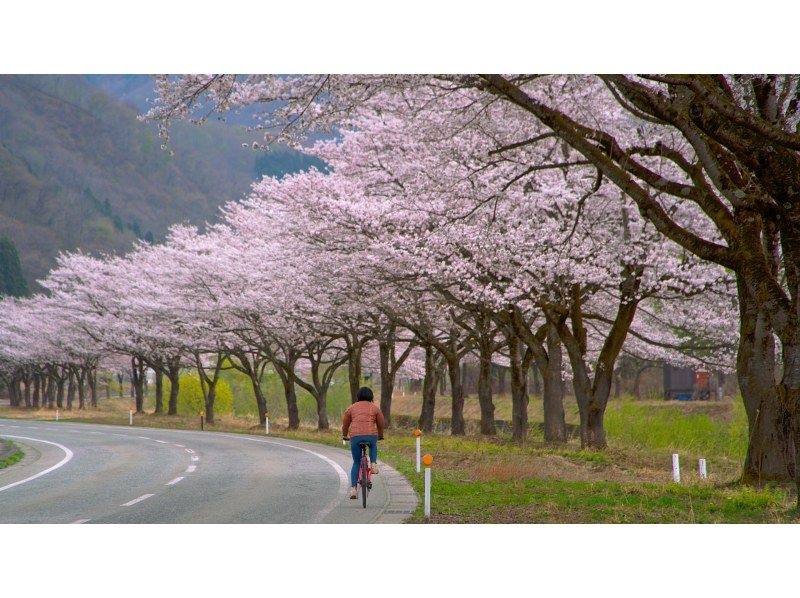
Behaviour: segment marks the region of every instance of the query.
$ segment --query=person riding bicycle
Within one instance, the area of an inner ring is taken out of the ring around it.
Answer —
[[[371,464],[371,473],[374,475],[378,473],[377,460],[377,441],[383,439],[384,427],[384,417],[379,407],[373,403],[374,398],[372,390],[367,387],[361,387],[357,393],[357,402],[353,403],[343,414],[342,427],[343,440],[347,440],[349,435],[353,463],[350,476],[351,486],[350,499],[356,499],[358,475],[361,459],[361,450],[360,443],[369,443],[369,456]]]

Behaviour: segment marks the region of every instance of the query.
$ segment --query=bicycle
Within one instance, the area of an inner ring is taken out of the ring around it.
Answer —
[[[359,474],[357,483],[361,486],[363,508],[366,508],[367,502],[367,496],[372,487],[371,476],[371,470],[367,454],[368,449],[370,445],[368,442],[362,442],[358,444],[361,448],[361,463],[359,469]]]
[[[361,486],[362,502],[363,508],[366,508],[367,502],[367,495],[372,488],[371,475],[371,469],[367,452],[370,445],[370,442],[360,442],[359,445],[361,448],[361,459],[357,482],[357,486]],[[350,440],[347,438],[343,438],[343,442]]]

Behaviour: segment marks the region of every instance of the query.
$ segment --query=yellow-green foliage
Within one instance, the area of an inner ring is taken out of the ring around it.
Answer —
[[[179,377],[178,411],[179,415],[194,415],[205,410],[202,388],[198,376],[190,374],[184,374]],[[233,394],[229,385],[224,379],[220,379],[217,384],[213,411],[217,414],[233,413]],[[169,382],[165,380],[164,394],[167,398],[169,391]]]

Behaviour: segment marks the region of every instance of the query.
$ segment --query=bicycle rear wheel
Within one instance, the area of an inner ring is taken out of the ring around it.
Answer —
[[[362,491],[362,500],[363,508],[366,508],[367,501],[368,487],[367,467],[368,467],[366,458],[362,456],[361,467],[361,477],[362,483],[361,487]]]

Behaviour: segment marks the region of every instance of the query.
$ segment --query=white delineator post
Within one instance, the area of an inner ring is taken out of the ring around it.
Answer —
[[[57,408],[56,413],[56,421],[59,421],[59,411]]]
[[[704,480],[707,479],[707,472],[706,461],[703,457],[698,460],[698,469],[699,477]]]
[[[421,470],[421,464],[420,466],[421,458],[421,432],[418,428],[414,432],[416,448],[416,471],[418,474]]]
[[[676,452],[672,456],[673,480],[676,483],[680,484],[680,473],[679,456]]]
[[[267,414],[265,418],[265,435],[269,435],[269,415]]]
[[[133,426],[133,409],[130,409],[129,412],[129,425]]]
[[[424,479],[424,514],[425,518],[430,518],[431,486],[431,471],[430,466],[432,463],[433,458],[430,454],[426,454],[422,459],[425,466]]]

